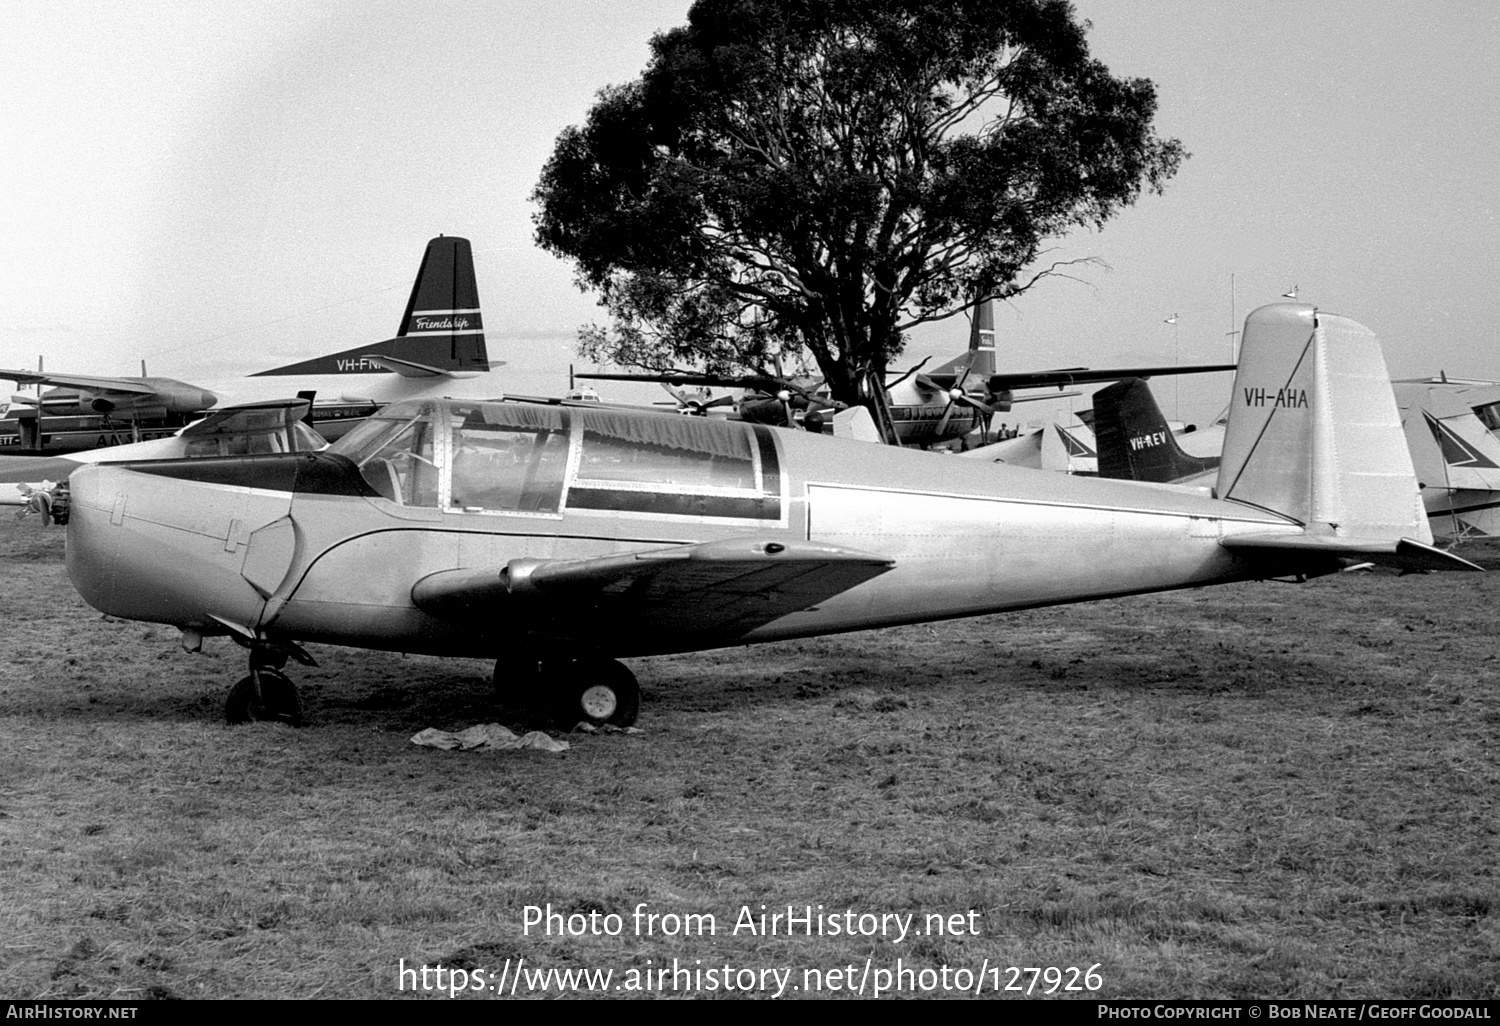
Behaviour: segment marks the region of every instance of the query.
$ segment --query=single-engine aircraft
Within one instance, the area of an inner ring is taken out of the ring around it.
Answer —
[[[40,397],[14,396],[7,419],[0,423],[0,453],[60,455],[169,436],[227,397],[238,404],[302,397],[313,400],[307,424],[325,438],[334,439],[380,406],[398,399],[439,395],[493,396],[504,391],[486,372],[493,366],[487,355],[470,244],[465,238],[440,236],[428,242],[396,337],[260,372],[229,382],[211,382],[205,387],[160,377],[106,377],[0,368],[0,379],[56,388]]]
[[[1129,376],[1193,374],[1235,370],[1235,364],[1152,367],[1099,370],[1077,367],[1028,372],[997,372],[992,301],[977,302],[967,351],[925,373],[920,363],[886,386],[871,404],[877,426],[886,421],[881,431],[895,445],[929,447],[955,441],[979,431],[981,445],[987,442],[993,416],[1010,411],[1015,403],[1060,398],[1077,392],[1016,396],[1015,390],[1071,386],[1115,380]],[[748,389],[749,393],[739,406],[742,419],[782,426],[791,425],[794,411],[822,412],[838,407],[831,400],[821,399],[814,390],[822,382],[788,381],[769,375],[725,376],[680,370],[645,373],[578,373],[579,378],[615,380],[658,381],[679,387],[686,385]],[[821,415],[811,421],[819,431],[829,418]]]
[[[230,635],[249,648],[249,673],[230,691],[226,718],[300,718],[298,695],[282,669],[289,658],[311,663],[305,642],[496,659],[495,684],[541,697],[572,719],[628,725],[637,716],[640,690],[620,658],[774,641],[1243,580],[1324,575],[1361,560],[1415,570],[1479,569],[1432,545],[1379,343],[1355,321],[1290,303],[1259,308],[1247,318],[1216,499],[1191,490],[1034,471],[732,421],[527,403],[428,400],[391,405],[323,452],[93,466],[75,472],[66,557],[69,576],[86,602],[112,616],[176,625],[191,651],[208,635]]]

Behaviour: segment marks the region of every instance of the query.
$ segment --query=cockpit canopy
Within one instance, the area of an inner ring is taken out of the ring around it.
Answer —
[[[393,404],[351,431],[329,449],[352,460],[373,489],[390,501],[406,506],[437,507],[449,512],[560,515],[564,508],[692,516],[780,519],[782,506],[779,463],[770,429],[750,425],[608,409],[585,409],[520,403],[429,400]]]

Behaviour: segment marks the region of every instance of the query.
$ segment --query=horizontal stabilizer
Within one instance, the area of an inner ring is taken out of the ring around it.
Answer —
[[[291,398],[240,403],[219,408],[203,418],[192,423],[178,432],[179,436],[186,437],[223,433],[228,425],[238,425],[243,430],[248,423],[269,423],[273,420],[279,423],[305,421],[312,403],[306,398]]]
[[[413,378],[420,378],[446,376],[448,372],[439,368],[393,357],[376,354],[370,354],[363,358],[380,369],[393,372],[404,377]]]
[[[486,618],[501,610],[556,616],[558,633],[582,630],[597,632],[597,622],[577,623],[576,603],[585,597],[609,606],[610,622],[621,630],[656,630],[706,634],[740,634],[791,613],[799,612],[888,571],[895,564],[885,557],[804,541],[749,537],[577,560],[514,559],[503,567],[441,571],[422,579],[412,589],[413,604],[432,615],[458,622]]]
[[[1482,571],[1478,565],[1436,547],[1408,539],[1392,541],[1377,541],[1310,535],[1251,534],[1226,537],[1220,541],[1225,548],[1301,557],[1311,553],[1321,552],[1336,557],[1369,562],[1410,571]]]

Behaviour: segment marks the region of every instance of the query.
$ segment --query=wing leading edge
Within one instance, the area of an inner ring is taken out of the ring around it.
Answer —
[[[443,620],[470,623],[504,612],[548,621],[544,629],[566,635],[660,631],[733,638],[788,614],[803,611],[890,570],[895,562],[882,556],[804,541],[746,537],[578,560],[516,559],[501,567],[440,571],[415,584],[411,596],[416,607]],[[581,615],[591,607],[608,616],[606,624]]]

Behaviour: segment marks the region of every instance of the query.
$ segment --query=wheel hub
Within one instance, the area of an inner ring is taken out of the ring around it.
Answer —
[[[614,690],[606,685],[593,685],[584,690],[580,699],[581,710],[590,718],[597,721],[606,721],[613,716],[618,707],[618,699]]]

